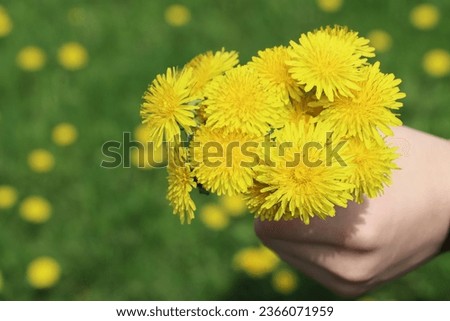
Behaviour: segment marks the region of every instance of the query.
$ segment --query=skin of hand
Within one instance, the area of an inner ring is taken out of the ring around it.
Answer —
[[[337,208],[335,217],[324,220],[313,218],[310,224],[306,225],[298,220],[272,222],[255,220],[255,232],[265,245],[273,250],[285,261],[339,295],[347,297],[358,296],[379,285],[402,275],[440,253],[441,248],[449,232],[450,220],[450,142],[440,138],[406,127],[394,128],[394,136],[388,139],[390,144],[397,147],[400,155],[396,163],[401,169],[393,171],[392,185],[385,188],[383,195],[372,199],[365,199],[363,204],[349,203],[347,208]]]

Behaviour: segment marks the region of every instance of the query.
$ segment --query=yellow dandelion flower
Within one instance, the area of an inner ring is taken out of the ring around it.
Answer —
[[[278,203],[271,207],[267,208],[263,207],[266,201],[266,198],[271,194],[267,190],[268,187],[269,186],[256,181],[254,183],[248,190],[244,195],[249,211],[257,218],[262,221],[268,220],[272,221],[280,207]],[[292,219],[287,210],[283,215],[282,219],[287,220]]]
[[[36,171],[34,172],[42,173],[51,171],[54,167],[55,162],[54,157],[50,152],[44,149],[36,149],[31,152],[28,156],[28,164],[31,170]]]
[[[165,21],[171,26],[178,27],[183,26],[189,23],[191,19],[191,13],[189,9],[185,6],[180,4],[173,4],[168,7],[165,12]]]
[[[76,140],[78,136],[78,132],[75,126],[69,123],[61,123],[59,124],[53,128],[52,135],[52,139],[55,144],[61,146],[68,146],[74,143]]]
[[[289,52],[292,49],[282,46],[266,49],[262,51],[258,51],[258,57],[253,57],[249,65],[257,71],[263,84],[269,88],[273,88],[274,90],[285,104],[289,103],[290,98],[296,100],[300,100],[301,92],[295,80],[290,75],[286,61],[290,59]]]
[[[198,182],[208,191],[221,195],[225,194],[230,195],[235,195],[245,192],[253,183],[254,172],[252,168],[258,161],[258,150],[262,138],[236,132],[225,133],[220,130],[215,130],[208,127],[200,127],[195,134],[191,143],[191,150],[192,162],[194,169],[194,174]]]
[[[235,269],[244,271],[246,273],[250,276],[256,278],[260,278],[272,272],[276,268],[279,263],[279,258],[271,251],[267,248],[262,246],[260,247],[253,247],[245,248],[241,250],[234,255],[233,261],[233,265]]]
[[[52,210],[51,204],[45,199],[41,197],[37,196],[31,196],[23,200],[19,208],[19,212],[22,218],[27,221],[32,223],[39,224],[46,222],[50,218]]]
[[[53,287],[59,280],[61,275],[61,268],[58,262],[54,259],[50,257],[42,256],[44,257],[39,257],[33,260],[28,266],[26,275],[29,283],[33,288],[40,289],[45,289]]]
[[[43,50],[35,46],[27,46],[20,50],[16,58],[16,62],[19,67],[24,70],[32,72],[41,70],[45,64],[46,60],[46,56]]]
[[[295,273],[287,269],[283,269],[278,271],[273,275],[272,280],[272,285],[275,290],[276,291],[280,293],[285,295],[289,294],[293,292],[297,289],[298,283],[298,279]]]
[[[439,23],[440,15],[439,9],[435,5],[431,4],[420,4],[412,9],[410,13],[410,20],[413,26],[421,30],[428,30],[433,28]]]
[[[355,200],[360,204],[363,200],[363,195],[373,198],[382,194],[384,187],[391,184],[391,174],[393,169],[399,169],[394,161],[398,156],[395,148],[387,146],[384,141],[383,143],[373,140],[362,142],[356,138],[348,140],[348,151],[352,156],[353,171],[346,181],[354,185],[352,192]]]
[[[203,223],[208,227],[213,230],[222,230],[229,225],[229,218],[221,207],[217,205],[213,204],[207,204],[202,207],[200,213],[200,218]]]
[[[372,46],[379,52],[383,53],[389,51],[392,45],[392,38],[389,33],[383,30],[377,29],[376,29],[369,32],[368,37]]]
[[[365,64],[367,59],[363,57],[372,57],[374,49],[368,46],[369,40],[358,36],[356,32],[338,26],[333,28],[326,28],[300,35],[299,44],[293,41],[289,42],[293,49],[290,53],[291,59],[286,62],[290,67],[290,72],[299,85],[305,85],[304,89],[307,93],[315,88],[316,96],[319,100],[323,93],[332,102],[336,95],[347,97],[353,97],[352,90],[359,90],[357,83],[362,79],[358,68]]]
[[[276,143],[280,148],[272,149],[270,162],[256,167],[256,180],[267,187],[261,189],[261,193],[269,192],[261,206],[264,210],[274,207],[278,208],[275,216],[267,219],[272,220],[286,219],[286,215],[301,219],[305,224],[309,224],[310,218],[316,216],[323,218],[335,215],[335,205],[346,207],[348,200],[353,199],[349,192],[353,185],[342,181],[350,175],[351,167],[345,154],[338,152],[346,149],[345,144],[341,143],[338,136],[334,136],[331,142],[329,136],[332,131],[330,127],[325,126],[321,123],[302,123],[298,124],[288,124],[281,130],[276,133]],[[337,151],[335,155],[331,154],[331,150]]]
[[[168,68],[166,74],[162,75],[157,75],[156,79],[152,82],[143,97],[144,101],[141,106],[141,116],[149,131],[149,140],[155,143],[157,148],[161,145],[164,139],[168,142],[173,142],[181,137],[180,126],[188,134],[192,134],[193,128],[197,125],[195,121],[195,111],[199,107],[191,104],[197,99],[191,95],[191,87],[193,83],[192,72],[192,68],[186,68],[179,72],[174,68]]]
[[[393,74],[385,74],[379,71],[380,64],[378,62],[373,65],[365,67],[361,70],[361,74],[365,77],[362,81],[357,83],[361,90],[353,92],[353,98],[343,97],[337,98],[334,102],[330,102],[318,117],[322,121],[335,130],[338,134],[353,137],[357,137],[364,141],[369,141],[374,138],[380,140],[379,130],[388,135],[392,135],[392,131],[389,126],[400,126],[402,123],[392,111],[398,110],[403,104],[397,101],[405,97],[404,93],[400,92],[399,87],[401,80],[395,78]]]
[[[316,2],[319,8],[325,12],[334,12],[338,11],[341,7],[343,3],[343,0],[316,0]]]
[[[441,49],[435,49],[428,51],[425,55],[423,59],[423,68],[430,76],[435,77],[442,77],[447,76],[450,72],[450,55],[448,51]]]
[[[168,187],[167,198],[173,208],[173,215],[179,215],[181,223],[187,222],[189,225],[194,217],[194,212],[196,208],[195,204],[190,195],[191,191],[197,186],[193,174],[189,165],[186,161],[186,155],[171,150],[169,154],[169,161],[167,169],[168,171]]]
[[[235,195],[231,196],[225,195],[221,197],[220,198],[220,203],[221,205],[229,215],[234,217],[239,216],[245,213],[247,209],[246,202],[243,196],[241,195]]]
[[[201,103],[197,106],[199,107],[197,111],[196,118],[197,121],[199,125],[203,125],[206,124],[207,118],[206,111],[205,113],[206,107],[203,103]]]
[[[318,32],[324,32],[328,34],[333,37],[340,39],[345,45],[353,48],[355,53],[363,57],[367,57],[367,58],[375,56],[375,48],[369,45],[370,40],[363,37],[359,37],[358,32],[353,31],[348,29],[350,28],[344,26],[336,25],[333,27],[328,26],[315,31]]]
[[[186,66],[193,68],[193,73],[194,83],[192,89],[192,93],[202,98],[205,85],[215,77],[221,75],[235,66],[239,63],[238,57],[238,53],[234,51],[226,51],[223,49],[214,53],[211,51],[199,55],[193,58]]]
[[[288,110],[287,116],[285,122],[288,123],[295,123],[315,121],[314,117],[318,116],[323,109],[322,103],[318,101],[313,93],[310,92],[305,94],[301,97],[300,101],[292,101],[289,105],[287,110]]]
[[[279,126],[280,119],[283,117],[286,111],[282,102],[276,94],[273,89],[264,85],[255,70],[247,66],[239,66],[226,72],[224,76],[219,76],[213,79],[205,88],[206,102],[207,107],[205,111],[207,116],[207,120],[206,125],[215,129],[220,129],[228,131],[241,131],[249,134],[258,135],[265,135],[271,128],[271,126]]]
[[[0,185],[0,209],[8,209],[12,207],[16,202],[18,197],[17,194],[17,190],[14,188],[10,186],[6,185]]]
[[[58,51],[58,60],[60,64],[65,68],[69,70],[73,71],[81,69],[87,65],[88,59],[88,53],[86,49],[80,43],[74,42],[70,42],[61,46]]]
[[[3,6],[0,6],[0,38],[3,37],[7,36],[12,30],[13,26],[12,22],[6,10]]]
[[[286,121],[288,123],[296,123],[307,122],[312,121],[313,116],[308,113],[309,108],[302,102],[298,102],[294,101],[290,105],[288,109],[288,115]]]

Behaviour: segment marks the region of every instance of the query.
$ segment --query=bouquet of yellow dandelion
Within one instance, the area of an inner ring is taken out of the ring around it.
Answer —
[[[323,28],[301,35],[298,42],[292,40],[289,45],[262,50],[246,64],[239,64],[237,52],[224,50],[204,53],[194,58],[181,69],[170,68],[151,83],[143,98],[141,116],[148,129],[149,141],[157,148],[168,146],[168,199],[181,221],[190,223],[194,217],[195,205],[190,194],[195,189],[221,195],[244,195],[250,212],[261,220],[300,219],[307,225],[313,216],[323,218],[335,215],[335,206],[346,207],[349,201],[362,202],[365,197],[377,197],[390,182],[397,155],[395,148],[388,146],[384,138],[392,134],[390,127],[401,125],[397,112],[402,105],[398,100],[406,96],[398,88],[401,81],[392,74],[380,72],[380,62],[369,63],[368,59],[376,56],[368,40],[345,27],[336,26]]]

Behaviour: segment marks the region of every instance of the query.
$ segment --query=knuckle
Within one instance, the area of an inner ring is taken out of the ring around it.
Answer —
[[[333,288],[329,289],[336,294],[341,297],[348,298],[353,298],[361,296],[369,290],[369,288],[362,286],[354,286],[342,285],[338,285]]]
[[[372,282],[376,276],[376,273],[371,259],[365,257],[355,260],[347,260],[343,262],[337,267],[332,268],[331,273],[347,284],[352,285],[364,285],[368,284]]]
[[[373,251],[379,248],[381,240],[381,235],[377,228],[371,227],[366,228],[362,229],[352,237],[348,239],[347,245],[351,248],[355,250],[366,251]]]
[[[353,270],[342,271],[341,274],[341,278],[345,281],[352,284],[368,283],[369,282],[373,279],[373,275],[369,272],[365,270],[357,269],[351,269]]]

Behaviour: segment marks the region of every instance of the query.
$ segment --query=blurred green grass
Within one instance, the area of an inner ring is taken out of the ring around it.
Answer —
[[[26,1],[7,0],[1,3],[7,10],[14,24],[12,34],[0,40],[0,185],[7,184],[17,188],[20,200],[32,193],[46,197],[53,204],[53,217],[41,226],[32,226],[18,217],[18,206],[0,212],[0,266],[5,284],[0,299],[17,300],[50,299],[83,300],[175,300],[240,299],[244,300],[297,299],[338,299],[311,279],[301,276],[298,290],[289,296],[283,296],[271,290],[269,277],[254,280],[234,271],[231,265],[232,255],[242,247],[257,244],[250,216],[233,220],[229,228],[222,232],[209,231],[198,219],[190,226],[183,226],[173,217],[165,199],[166,187],[165,170],[100,169],[101,145],[108,140],[120,140],[124,131],[132,131],[140,121],[139,110],[142,94],[151,80],[169,66],[182,65],[200,52],[225,48],[239,51],[241,61],[246,62],[260,49],[286,43],[303,32],[328,24],[344,24],[364,35],[378,27],[389,32],[393,39],[393,47],[389,52],[378,55],[383,70],[395,73],[403,82],[400,88],[407,93],[402,119],[406,125],[450,139],[450,78],[432,79],[422,69],[422,57],[427,50],[438,47],[448,50],[450,2],[443,0],[427,1],[438,6],[442,17],[439,25],[431,31],[417,31],[409,22],[409,10],[422,1],[346,0],[340,12],[322,13],[313,1],[281,0],[209,0],[177,1],[190,9],[193,18],[186,26],[175,28],[164,22],[164,11],[173,1],[116,0]],[[369,294],[372,298],[408,300],[450,299],[448,292],[450,257],[445,255],[406,276]],[[32,290],[25,278],[27,264],[39,255],[51,255],[61,264],[63,274],[60,282],[52,289],[44,291]],[[90,52],[87,68],[74,72],[68,71],[57,65],[56,54],[58,47],[68,41],[79,41]],[[33,73],[20,70],[15,63],[16,53],[26,45],[37,45],[46,52],[48,60],[43,70]],[[56,168],[48,174],[33,173],[27,166],[27,155],[33,148],[46,148],[55,155]],[[62,120],[72,123],[79,129],[79,139],[74,145],[66,148],[56,147],[51,141],[51,129]],[[68,14],[72,8],[82,8],[82,18],[78,24],[69,23]],[[199,205],[209,201],[205,196],[195,195]]]

